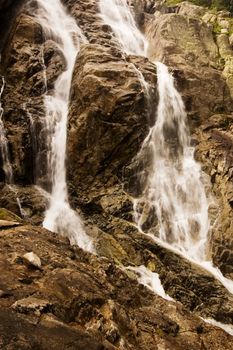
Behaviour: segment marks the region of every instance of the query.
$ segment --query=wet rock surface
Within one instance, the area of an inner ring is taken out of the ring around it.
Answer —
[[[146,26],[146,35],[149,41],[149,55],[150,59],[164,62],[174,71],[174,75],[177,81],[179,90],[183,95],[190,121],[194,126],[198,126],[208,117],[212,114],[218,112],[232,111],[232,102],[229,89],[222,74],[221,67],[221,61],[218,52],[218,48],[215,42],[211,27],[210,27],[200,19],[180,13],[160,15],[157,11]]]
[[[0,230],[0,269],[5,278],[0,285],[2,293],[0,299],[1,313],[0,331],[1,349],[46,349],[50,348],[57,349],[155,349],[163,347],[167,349],[201,349],[203,343],[207,349],[231,349],[231,337],[224,332],[212,326],[207,325],[200,319],[192,315],[180,304],[165,301],[151,292],[146,287],[139,285],[134,276],[129,277],[126,273],[111,260],[94,256],[84,252],[77,247],[71,247],[68,241],[44,229],[22,224],[20,227],[6,230]],[[41,269],[39,270],[25,263],[22,258],[25,253],[33,250],[41,260]]]
[[[2,104],[4,111],[4,124],[7,131],[7,137],[9,141],[9,150],[15,182],[20,184],[27,185],[39,182],[45,187],[49,179],[44,179],[46,168],[46,130],[43,101],[43,95],[47,89],[53,88],[55,79],[65,69],[64,59],[61,54],[55,43],[50,40],[44,42],[42,28],[31,15],[22,13],[17,19],[14,28],[12,39],[5,48],[2,54],[2,70],[6,83],[2,98]]]
[[[233,274],[232,264],[233,260],[233,239],[232,234],[233,230],[232,221],[233,217],[232,198],[233,191],[232,176],[232,153],[233,141],[232,137],[233,115],[214,115],[202,127],[198,134],[199,143],[196,150],[197,158],[205,164],[205,171],[210,175],[216,197],[220,204],[219,208],[214,212],[216,219],[215,224],[212,230],[212,235],[211,239],[212,251],[214,261],[226,275],[232,278]]]
[[[149,41],[149,48],[150,58],[159,60],[166,63],[170,67],[177,82],[177,86],[183,97],[188,115],[190,128],[193,134],[193,142],[197,147],[196,157],[203,165],[203,170],[208,173],[215,198],[215,203],[210,210],[211,221],[214,226],[209,237],[210,246],[212,250],[211,254],[215,264],[220,267],[221,271],[228,276],[232,276],[232,254],[233,250],[232,241],[232,218],[233,212],[231,203],[232,191],[232,161],[231,157],[232,141],[232,110],[233,106],[232,95],[232,79],[233,75],[232,64],[233,51],[231,43],[232,21],[229,12],[225,11],[214,13],[205,8],[194,5],[186,1],[180,3],[173,7],[161,3],[157,8],[154,1],[150,11],[150,2],[144,1],[138,1],[138,5],[135,7],[136,11],[143,11],[145,19],[142,25]]]
[[[231,324],[233,320],[232,307],[233,300],[231,295],[209,272],[197,265],[191,263],[187,261],[179,255],[162,247],[156,243],[150,237],[140,234],[132,226],[125,224],[123,220],[112,219],[105,227],[102,223],[102,232],[99,233],[100,237],[96,239],[97,243],[97,252],[114,260],[116,264],[120,263],[126,266],[131,265],[139,266],[144,265],[150,270],[159,274],[161,280],[166,292],[172,297],[182,303],[190,310],[204,317],[210,317],[222,322]],[[100,227],[100,222],[96,222]]]
[[[70,246],[67,240],[36,226],[41,224],[50,197],[36,187],[36,183],[46,189],[50,188],[50,180],[46,170],[47,154],[43,97],[46,90],[51,91],[58,76],[65,68],[64,58],[53,40],[44,40],[42,29],[27,7],[14,19],[9,22],[9,38],[0,41],[2,49],[1,73],[7,82],[1,100],[4,111],[3,117],[16,186],[5,185],[5,173],[0,170],[0,205],[21,217],[17,217],[4,209],[0,211],[0,274],[5,277],[0,282],[0,349],[135,349],[150,350],[203,349],[218,350],[231,349],[232,338],[221,330],[205,324],[199,317],[212,317],[223,323],[233,323],[233,306],[232,295],[206,271],[156,243],[150,237],[139,233],[133,222],[133,197],[138,188],[133,162],[154,119],[158,101],[156,67],[146,58],[124,55],[110,27],[103,23],[98,13],[98,0],[63,0],[64,4],[77,21],[85,36],[76,60],[70,97],[67,152],[68,179],[70,202],[82,217],[88,234],[94,239],[98,257],[85,253],[79,248]],[[150,41],[150,60],[162,60],[170,67],[185,101],[196,150],[196,157],[203,165],[203,170],[209,174],[216,203],[210,214],[214,226],[209,239],[213,260],[225,275],[232,278],[232,234],[233,230],[232,181],[232,83],[230,31],[215,33],[216,25],[225,26],[221,14],[214,19],[202,8],[185,3],[171,8],[154,1],[131,1],[139,23]],[[179,302],[171,303],[163,300],[136,282],[136,276],[125,271],[127,265],[138,266],[142,265],[159,274],[166,292]],[[154,105],[148,104],[138,69],[147,81]],[[41,261],[39,268],[25,262],[24,256],[32,251]],[[19,208],[18,197],[24,212]]]
[[[0,3],[0,20],[1,24],[0,33],[0,52],[6,43],[11,30],[18,13],[19,13],[20,9],[22,9],[23,5],[25,5],[28,0],[1,0]]]

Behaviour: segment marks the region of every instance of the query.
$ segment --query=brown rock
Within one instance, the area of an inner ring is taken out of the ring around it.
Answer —
[[[1,316],[0,329],[1,347],[6,348],[17,349],[62,349],[93,349],[156,350],[160,344],[170,350],[197,350],[204,342],[208,349],[231,350],[231,337],[221,330],[206,324],[201,320],[191,314],[179,304],[165,301],[129,277],[111,261],[88,254],[75,247],[71,248],[66,240],[55,235],[43,229],[23,225],[21,228],[15,228],[13,233],[11,230],[0,231],[0,269],[4,268],[4,286],[0,285],[0,289],[12,291],[8,295],[0,299],[0,310]],[[44,268],[43,273],[35,270],[28,270],[26,266],[10,259],[8,255],[16,251],[20,254],[30,247],[36,247],[35,251],[42,259]],[[32,280],[30,284],[25,284],[22,279],[23,274]],[[16,280],[15,275],[21,278]]]
[[[0,207],[6,208],[12,212],[16,213],[16,218],[3,215],[4,219],[6,216],[6,220],[29,220],[35,224],[41,224],[43,220],[43,215],[45,211],[48,204],[49,198],[48,193],[39,189],[37,186],[10,186],[1,184],[0,189],[1,193],[0,200]],[[1,212],[2,208],[0,211],[0,218],[1,216]]]
[[[140,67],[150,83],[155,83],[155,68],[144,58],[135,60],[132,56],[127,61],[115,47],[104,48],[103,46],[90,44],[82,47],[77,59],[77,63],[75,67],[71,93],[71,101],[69,117],[68,145],[69,169],[70,178],[77,189],[80,186],[85,186],[87,192],[91,191],[90,184],[98,177],[98,182],[106,182],[115,175],[119,176],[124,166],[136,155],[141,143],[149,129],[148,114],[144,89],[140,82],[136,67]]]
[[[198,137],[199,143],[197,147],[196,154],[197,158],[204,163],[205,171],[210,175],[215,197],[219,204],[214,211],[214,223],[210,242],[212,249],[212,255],[215,264],[220,267],[221,271],[229,277],[233,277],[233,270],[232,266],[233,258],[233,196],[232,173],[233,159],[232,155],[233,143],[233,115],[215,115],[210,118],[208,122],[202,126],[202,129],[198,131]]]
[[[16,0],[18,1],[12,0],[0,0],[0,21],[1,25],[0,30],[0,52],[1,52],[5,44],[11,29],[14,24],[15,19],[20,10],[27,0]]]
[[[149,41],[149,56],[151,60],[158,60],[164,62],[173,69],[175,78],[178,82],[178,87],[184,98],[192,126],[197,126],[213,113],[232,110],[232,102],[227,84],[221,74],[220,58],[218,54],[218,49],[213,39],[212,29],[199,19],[179,14],[168,14],[160,15],[158,12],[146,25],[146,35]]]

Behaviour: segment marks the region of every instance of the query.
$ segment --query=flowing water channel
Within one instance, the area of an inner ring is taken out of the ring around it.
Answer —
[[[5,177],[5,182],[10,185],[13,181],[13,173],[11,164],[9,158],[8,146],[8,142],[6,137],[3,119],[2,120],[4,110],[2,106],[1,99],[4,90],[5,84],[5,80],[3,76],[1,77],[0,96],[0,142],[2,161],[3,165],[3,169]]]
[[[72,77],[76,56],[79,50],[80,41],[84,39],[82,34],[74,19],[67,13],[60,0],[37,0],[38,8],[34,14],[35,18],[41,25],[45,39],[53,40],[65,59],[66,69],[57,78],[53,92],[46,92],[44,96],[44,103],[46,115],[47,142],[48,144],[48,174],[51,178],[52,188],[49,207],[45,214],[45,218],[43,224],[44,227],[50,230],[68,236],[71,242],[77,244],[84,249],[89,251],[93,251],[92,242],[85,232],[78,214],[69,206],[66,178],[66,154],[67,124],[69,97]]]
[[[158,89],[160,98],[157,112],[157,116],[155,124],[151,129],[144,143],[143,148],[147,147],[150,155],[151,163],[144,192],[141,199],[135,200],[135,206],[137,222],[141,230],[141,222],[143,215],[143,211],[138,211],[141,202],[145,202],[150,211],[155,212],[158,223],[158,237],[161,241],[166,242],[189,257],[197,261],[203,261],[206,255],[205,251],[207,238],[207,233],[209,229],[208,209],[209,205],[201,179],[201,170],[200,166],[194,159],[194,150],[191,146],[186,123],[186,115],[184,105],[181,97],[175,88],[173,78],[169,73],[168,69],[164,64],[157,62]]]
[[[206,194],[201,168],[194,158],[194,149],[191,145],[187,125],[185,108],[181,97],[174,85],[174,80],[167,67],[159,62],[155,62],[157,70],[159,101],[154,125],[150,130],[142,146],[142,150],[147,149],[150,156],[150,164],[145,187],[142,196],[134,200],[135,220],[138,228],[143,234],[143,217],[144,213],[143,206],[147,208],[147,212],[154,212],[157,220],[156,237],[152,232],[147,233],[157,242],[167,248],[181,255],[204,268],[213,275],[227,288],[229,292],[233,293],[233,281],[224,277],[219,269],[215,268],[207,256],[208,246],[208,234],[210,227],[208,212],[210,201]],[[146,56],[146,49],[148,45],[145,38],[137,27],[133,16],[126,0],[100,0],[100,15],[104,22],[111,26],[125,53]],[[148,285],[148,279],[151,277],[150,286],[155,285],[152,277],[139,267],[138,273],[140,282]],[[157,281],[158,292],[160,289],[159,281]],[[142,86],[146,86],[146,81]]]
[[[122,47],[125,53],[130,54],[134,54],[142,56],[146,56],[147,48],[147,43],[142,33],[138,30],[133,16],[126,3],[126,1],[122,0],[100,0],[99,3],[101,16],[104,22],[108,24],[112,28]]]

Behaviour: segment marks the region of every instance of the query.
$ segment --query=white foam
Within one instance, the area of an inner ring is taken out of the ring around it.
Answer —
[[[126,267],[126,270],[129,270],[135,272],[138,276],[138,282],[142,284],[148,288],[156,294],[160,296],[164,299],[170,301],[174,301],[165,291],[162,285],[158,274],[154,272],[151,271],[143,265],[135,267],[131,266]]]
[[[43,226],[51,231],[59,233],[68,237],[73,244],[77,244],[85,250],[94,251],[93,245],[91,240],[85,232],[82,222],[78,214],[69,206],[66,178],[66,168],[65,164],[66,154],[67,130],[67,122],[69,98],[72,77],[76,56],[79,50],[79,44],[83,36],[75,21],[67,12],[60,0],[38,0],[38,9],[35,14],[36,19],[41,25],[43,29],[45,37],[54,41],[64,56],[66,63],[66,70],[57,78],[53,92],[45,93],[44,99],[49,152],[48,153],[48,173],[52,181],[52,190],[49,207],[46,212]],[[46,81],[46,72],[44,72],[44,78]]]

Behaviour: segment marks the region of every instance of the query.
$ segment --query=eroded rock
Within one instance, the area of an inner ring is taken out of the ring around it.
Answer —
[[[156,67],[145,58],[124,55],[110,27],[100,20],[97,0],[63,0],[88,39],[77,58],[73,78],[69,114],[68,143],[68,168],[69,190],[72,205],[80,210],[88,232],[95,237],[96,249],[101,257],[95,257],[75,247],[70,247],[69,242],[40,228],[29,226],[12,227],[0,230],[0,267],[4,272],[4,283],[0,282],[0,289],[3,293],[0,299],[1,313],[0,333],[3,346],[9,346],[13,349],[89,349],[147,349],[195,350],[203,347],[215,350],[231,349],[231,338],[222,331],[204,324],[196,315],[215,318],[224,323],[232,322],[232,297],[218,281],[206,271],[162,247],[146,236],[139,233],[133,223],[132,197],[121,187],[124,181],[126,189],[135,195],[138,185],[132,171],[127,172],[154,120],[158,99],[156,88]],[[55,43],[50,40],[44,42],[42,29],[27,10],[17,20],[10,40],[4,48],[2,71],[6,79],[6,86],[3,97],[4,117],[10,148],[10,157],[18,186],[16,193],[7,186],[1,187],[1,204],[19,214],[16,196],[20,198],[27,215],[36,224],[41,223],[48,198],[31,185],[37,181],[44,188],[48,189],[50,184],[46,171],[46,145],[45,141],[43,95],[46,89],[52,89],[57,76],[65,69],[64,58]],[[214,112],[230,112],[232,107],[229,89],[222,73],[227,61],[229,46],[225,51],[225,34],[219,35],[216,46],[211,25],[219,20],[215,14],[201,21],[203,10],[186,4],[165,9],[161,3],[147,0],[142,8],[138,5],[138,22],[143,25],[150,41],[150,56],[152,60],[159,59],[165,61],[173,71],[185,100],[193,128],[202,126]],[[220,218],[221,224],[213,234],[212,249],[214,261],[226,275],[231,276],[232,256],[232,202],[231,117],[223,114],[209,127],[200,129],[196,137],[198,144],[197,156],[205,165],[214,185],[214,191],[222,207]],[[178,303],[169,303],[154,295],[117,266],[139,266],[143,264],[159,274],[167,293],[184,304],[186,309]],[[22,258],[26,251],[32,251],[40,257],[43,269],[29,269]],[[137,69],[141,71],[149,85],[154,104],[149,106]],[[218,22],[228,31],[225,19]],[[44,73],[46,67],[47,81]]]
[[[34,253],[32,252],[30,252],[23,255],[23,257],[24,261],[30,266],[32,266],[39,269],[41,268],[41,261],[39,257]]]
[[[214,115],[209,120],[198,132],[198,137],[199,143],[197,147],[196,154],[198,159],[203,162],[205,171],[210,175],[213,188],[216,198],[219,204],[214,214],[215,216],[215,224],[213,227],[210,242],[212,249],[212,253],[213,259],[216,265],[219,266],[223,273],[231,277],[233,276],[232,264],[233,260],[233,210],[232,201],[233,195],[232,172],[233,160],[232,156],[233,140],[232,136],[233,120],[233,115]]]
[[[48,301],[40,299],[33,297],[28,297],[21,300],[16,301],[12,306],[13,309],[20,313],[22,313],[26,314],[31,312],[35,313],[35,315],[39,316],[44,312],[46,312],[51,304]]]
[[[209,325],[190,313],[179,304],[168,302],[155,295],[143,286],[138,284],[136,280],[131,278],[111,261],[105,258],[100,258],[84,252],[76,247],[71,248],[67,240],[43,229],[30,226],[23,226],[14,229],[14,233],[10,230],[0,231],[0,269],[4,267],[4,288],[0,283],[0,289],[7,289],[11,291],[8,296],[0,299],[1,312],[0,333],[2,347],[9,346],[16,350],[26,347],[28,349],[46,349],[51,348],[56,349],[67,348],[68,344],[70,349],[122,349],[126,350],[139,349],[156,350],[161,343],[168,349],[175,350],[198,349],[204,341],[208,349],[217,349],[226,350],[231,349],[231,337],[221,330]],[[36,248],[36,253],[43,258],[43,274],[34,270],[28,270],[26,266],[8,259],[10,245],[12,253],[16,251],[20,254],[31,246]],[[26,274],[31,280],[31,284],[25,284],[21,278]],[[19,275],[20,279],[14,277]]]
[[[222,76],[221,70],[220,59],[217,46],[215,42],[211,29],[199,19],[179,14],[167,14],[161,15],[157,12],[154,17],[146,25],[146,35],[149,41],[149,56],[151,60],[158,60],[164,62],[173,69],[175,78],[178,84],[178,88],[183,96],[192,126],[197,126],[208,117],[215,112],[229,111],[232,109],[231,96],[225,80]]]
[[[77,63],[75,67],[71,93],[71,101],[69,117],[68,145],[69,169],[70,179],[77,190],[80,186],[87,187],[83,191],[91,192],[90,184],[96,181],[106,183],[111,178],[110,182],[114,181],[112,176],[120,175],[125,165],[130,162],[137,153],[143,139],[148,132],[149,126],[147,105],[144,88],[141,84],[136,67],[140,67],[142,72],[152,85],[155,81],[155,68],[145,58],[137,59],[133,57],[125,58],[119,50],[114,47],[107,48],[93,43],[82,47],[77,59]]]

